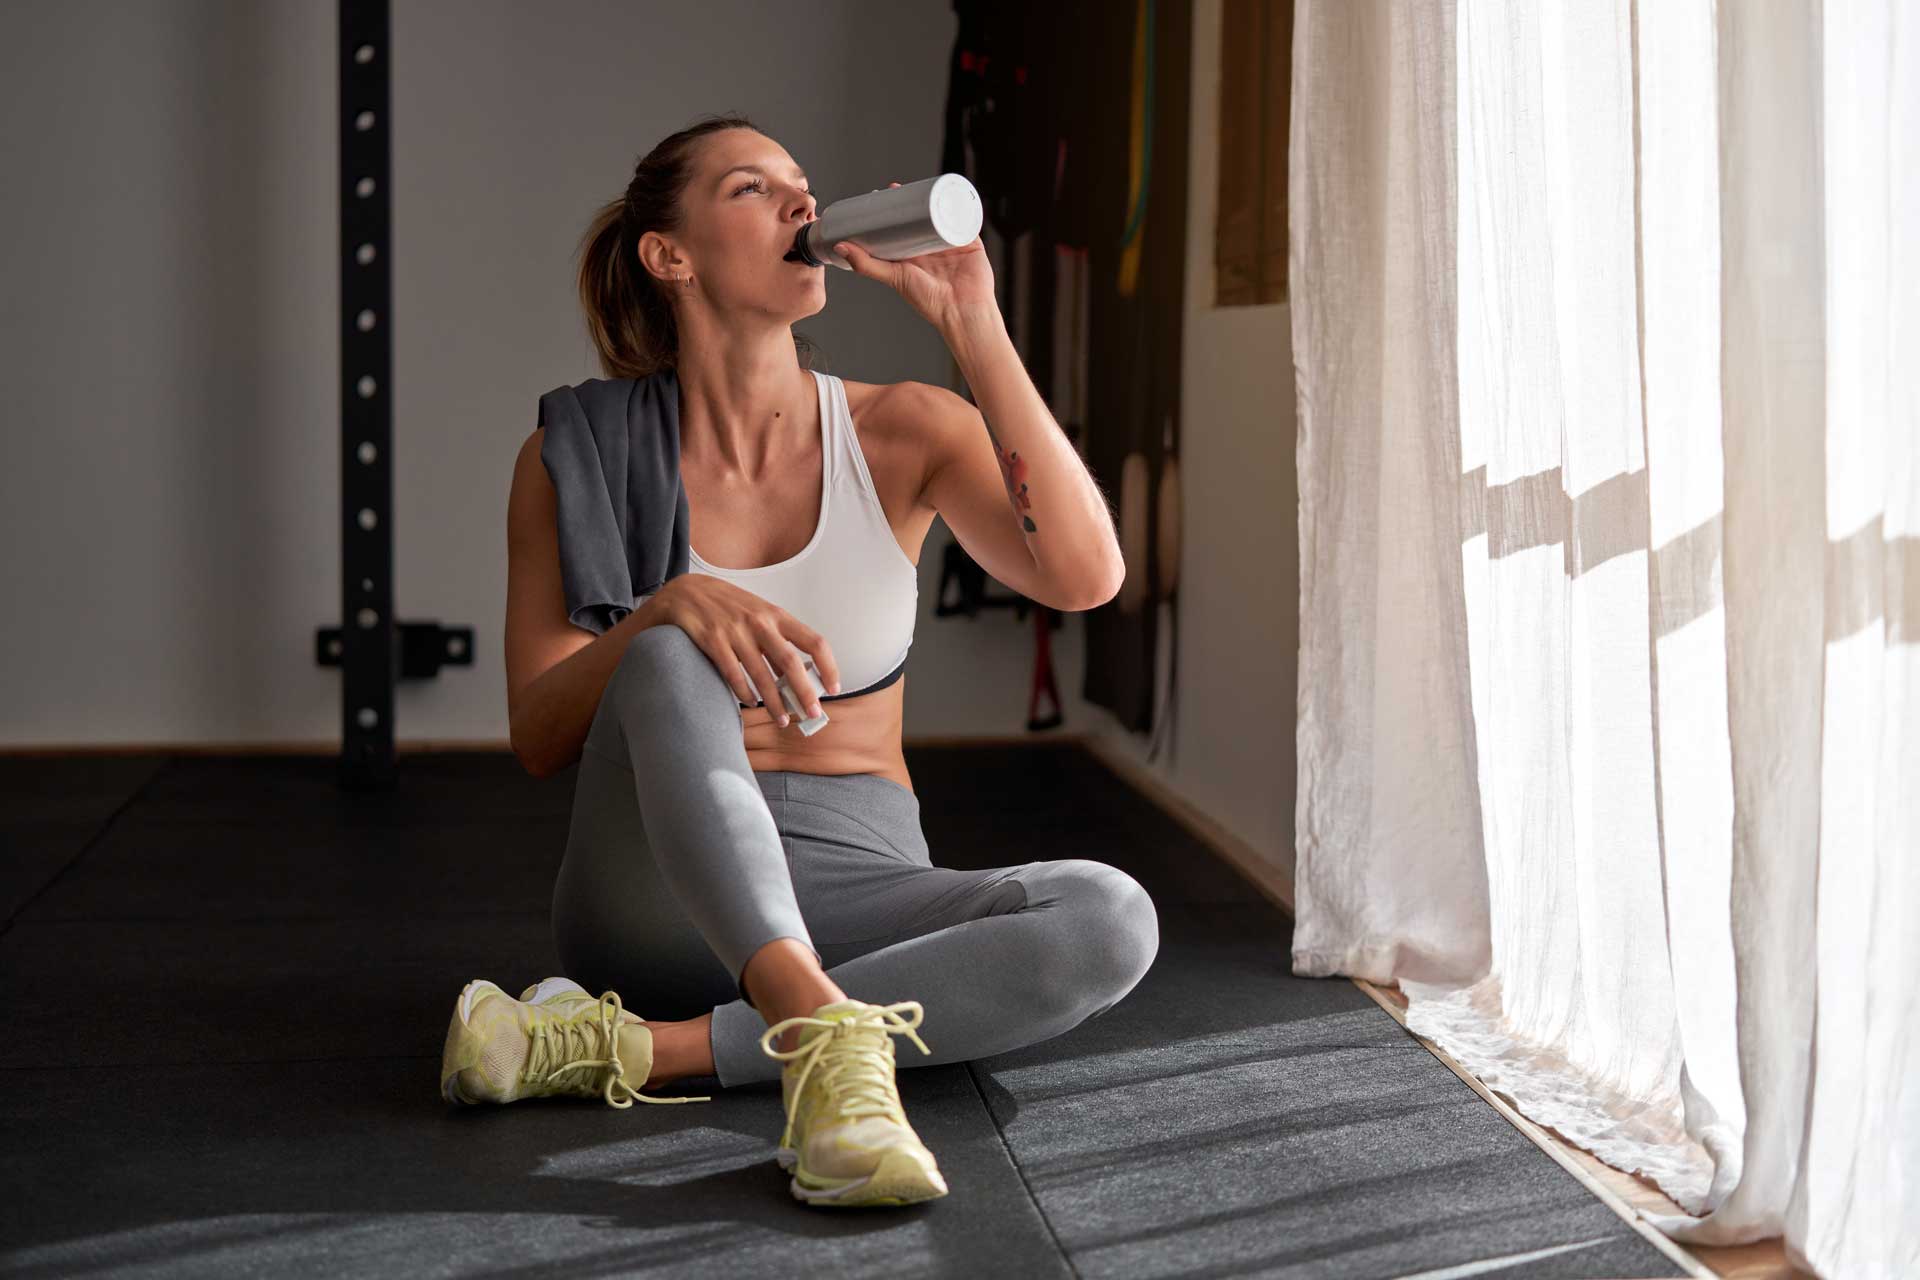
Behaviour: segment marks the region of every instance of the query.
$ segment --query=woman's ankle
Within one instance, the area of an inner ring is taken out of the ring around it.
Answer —
[[[824,973],[810,947],[798,939],[785,937],[769,942],[750,959],[743,973],[744,985],[752,998],[751,1003],[770,1026],[791,1017],[810,1015],[822,1005],[845,999],[847,995]],[[784,1032],[772,1042],[782,1051],[791,1049],[801,1029],[797,1027]]]
[[[654,1057],[651,1072],[644,1087],[657,1087],[686,1077],[712,1075],[715,1070],[710,1051],[710,1013],[682,1022],[645,1022],[652,1034]]]
[[[825,988],[792,997],[766,1015],[769,1026],[789,1018],[810,1016],[821,1006],[846,999],[845,993],[829,982]],[[808,1028],[803,1024],[789,1028],[772,1041],[776,1048],[786,1052],[795,1048],[801,1035]]]

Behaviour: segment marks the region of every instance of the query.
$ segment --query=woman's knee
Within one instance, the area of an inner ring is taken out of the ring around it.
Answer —
[[[1148,891],[1132,876],[1118,868],[1102,863],[1090,862],[1098,871],[1093,873],[1097,899],[1107,927],[1103,935],[1104,943],[1097,952],[1108,975],[1118,983],[1122,992],[1129,990],[1142,978],[1157,956],[1159,937],[1157,909]]]
[[[636,632],[628,642],[608,688],[618,689],[621,698],[664,702],[691,699],[717,703],[724,696],[726,707],[737,712],[738,702],[708,655],[681,626],[671,623],[659,623]]]
[[[1059,931],[1056,961],[1061,995],[1105,1009],[1138,984],[1157,956],[1159,941],[1157,910],[1149,892],[1131,875],[1111,865],[1087,859],[1067,859],[1052,863],[1056,874],[1065,877],[1062,899],[1072,904],[1072,927]]]
[[[711,665],[710,660],[684,629],[675,623],[661,622],[636,632],[629,638],[620,666],[640,666],[650,671],[670,670],[682,666],[690,666],[695,660]]]

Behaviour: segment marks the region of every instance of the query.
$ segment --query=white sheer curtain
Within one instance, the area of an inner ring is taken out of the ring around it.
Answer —
[[[1920,1275],[1920,414],[1920,6],[1899,0],[1297,0],[1289,199],[1302,559],[1296,971],[1399,981],[1412,1023],[1537,1119],[1624,1169],[1645,1172],[1689,1212],[1658,1223],[1680,1239],[1721,1244],[1783,1234],[1795,1259],[1822,1276]]]

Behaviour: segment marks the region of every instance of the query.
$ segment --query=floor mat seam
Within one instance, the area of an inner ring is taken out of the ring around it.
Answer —
[[[1035,1211],[1045,1227],[1060,1257],[1076,1280],[1081,1280],[1080,1273],[1072,1256],[1065,1248],[1049,1216],[1034,1191],[1021,1164],[988,1100],[977,1076],[975,1065],[971,1062],[965,1064],[969,1080],[972,1084],[1014,1170]]]
[[[9,916],[0,930],[0,941],[5,938],[19,920],[98,845],[119,820],[151,787],[156,779],[174,766],[174,757],[163,757],[161,762],[107,818],[75,854],[70,858]]]

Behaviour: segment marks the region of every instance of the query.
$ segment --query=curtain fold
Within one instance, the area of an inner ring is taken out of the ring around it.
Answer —
[[[1411,1024],[1534,1117],[1621,1168],[1647,1174],[1687,1211],[1657,1224],[1685,1240],[1726,1243],[1783,1234],[1797,1261],[1824,1276],[1920,1272],[1920,1005],[1911,978],[1920,967],[1920,459],[1920,185],[1911,162],[1920,118],[1920,14],[1893,0],[1738,5],[1617,0],[1298,0],[1289,185],[1302,565],[1296,971],[1400,982]]]
[[[1295,964],[1303,975],[1343,973],[1388,980],[1401,973],[1440,980],[1484,973],[1489,948],[1469,677],[1454,641],[1466,625],[1454,326],[1454,261],[1453,4],[1437,4],[1296,5],[1289,167],[1289,278],[1310,280],[1310,296],[1291,307],[1300,421],[1296,458],[1302,493],[1297,835],[1299,867],[1324,871],[1296,881]]]

